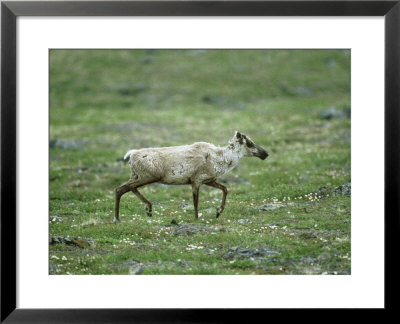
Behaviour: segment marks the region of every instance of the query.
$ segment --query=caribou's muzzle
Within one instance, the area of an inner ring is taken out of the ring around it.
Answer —
[[[254,156],[256,156],[263,160],[265,160],[269,155],[267,151],[262,148],[258,146],[256,146],[256,153],[255,151]]]

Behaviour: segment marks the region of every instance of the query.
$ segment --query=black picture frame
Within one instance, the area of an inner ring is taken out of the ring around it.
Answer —
[[[238,320],[238,312],[245,313],[251,312],[251,316],[263,316],[264,310],[236,310],[218,309],[210,311],[187,309],[95,309],[16,309],[16,303],[16,168],[16,40],[17,35],[16,20],[18,16],[384,16],[385,20],[385,251],[385,310],[396,309],[395,295],[399,280],[392,260],[398,256],[398,251],[389,252],[398,245],[400,223],[399,218],[400,197],[399,192],[399,165],[400,147],[399,143],[400,65],[400,0],[394,1],[149,1],[81,1],[35,1],[24,2],[2,1],[1,6],[1,319],[1,323],[78,323],[179,322],[185,323],[204,322],[229,322]],[[373,148],[365,155],[374,154]]]

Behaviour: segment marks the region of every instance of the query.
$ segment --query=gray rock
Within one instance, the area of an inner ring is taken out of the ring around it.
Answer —
[[[348,108],[341,110],[337,109],[335,106],[331,106],[322,112],[320,115],[321,118],[327,120],[335,119],[350,118],[351,114],[351,110],[352,109]]]
[[[327,252],[325,252],[321,253],[318,257],[318,260],[323,261],[325,261],[331,258],[331,254]]]
[[[270,203],[272,204],[265,204],[258,206],[254,207],[259,211],[272,211],[278,209],[279,209],[285,206],[286,205],[280,204],[274,204]]]
[[[317,192],[317,195],[323,197],[327,197],[328,195],[332,196],[333,195],[341,195],[350,196],[351,194],[351,183],[349,182],[337,187],[330,189],[328,187],[324,186],[319,188]]]
[[[338,195],[343,195],[350,196],[351,194],[351,183],[346,183],[342,185],[333,189],[331,192],[331,194]]]
[[[49,243],[50,245],[61,244],[82,248],[82,249],[87,248],[90,246],[94,245],[94,240],[90,239],[85,239],[78,237],[73,238],[67,237],[51,237]]]
[[[335,108],[337,107],[332,106],[322,112],[320,115],[321,118],[323,119],[327,119],[327,120],[340,118],[342,117],[342,113]]]
[[[204,248],[203,251],[207,254],[212,254],[216,251],[214,249],[210,249]]]
[[[144,267],[139,263],[137,263],[129,267],[129,274],[132,275],[138,275],[143,273]]]
[[[336,65],[336,61],[332,59],[330,59],[327,64],[330,69],[331,67],[331,69],[335,67]]]
[[[58,216],[50,216],[50,221],[53,222],[63,222],[64,220],[62,217]]]
[[[201,225],[181,224],[179,225],[173,229],[172,234],[172,235],[176,236],[180,236],[185,235],[189,236],[197,234],[203,234],[208,232],[209,230],[206,226],[202,225]]]
[[[251,220],[247,219],[241,219],[237,220],[237,223],[242,224],[251,224],[252,223]]]
[[[185,267],[192,268],[192,266],[190,262],[182,260],[178,260],[177,264],[182,267]]]
[[[198,234],[203,234],[220,232],[224,232],[229,230],[229,227],[217,226],[202,225],[182,224],[177,225],[179,226],[174,226],[172,232],[171,230],[171,235],[178,236],[190,236]]]
[[[313,94],[312,90],[304,86],[300,86],[293,89],[295,94],[298,95],[306,97],[311,97]]]
[[[214,214],[216,213],[216,209],[214,208],[209,208],[204,211],[205,213],[205,214],[209,215]]]
[[[194,210],[194,206],[191,204],[190,204],[183,202],[180,206],[181,209],[184,210]]]
[[[269,256],[277,254],[280,252],[266,248],[259,248],[251,249],[245,248],[233,247],[228,250],[228,251],[226,255],[226,258],[230,259],[235,258],[257,258]]]
[[[58,272],[59,270],[59,266],[57,264],[51,263],[49,265],[49,274],[54,274]]]

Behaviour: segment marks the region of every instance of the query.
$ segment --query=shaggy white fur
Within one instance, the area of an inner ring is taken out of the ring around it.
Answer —
[[[155,148],[146,148],[128,151],[124,156],[124,160],[128,161],[131,169],[131,178],[127,183],[116,189],[116,212],[114,221],[118,220],[119,199],[125,192],[130,191],[134,192],[147,206],[148,213],[151,217],[152,204],[140,194],[136,188],[147,184],[156,182],[175,185],[190,184],[192,185],[195,209],[195,216],[197,219],[197,211],[198,191],[201,184],[213,186],[220,189],[224,192],[223,201],[217,212],[217,218],[224,208],[225,200],[227,191],[225,187],[215,182],[218,177],[233,169],[239,163],[240,159],[246,156],[256,156],[264,159],[269,155],[264,149],[257,145],[247,136],[236,131],[226,147],[218,147],[210,143],[203,142],[199,142],[189,145]]]

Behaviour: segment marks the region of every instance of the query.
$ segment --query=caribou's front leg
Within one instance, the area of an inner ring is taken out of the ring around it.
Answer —
[[[198,217],[198,207],[199,189],[200,185],[193,183],[192,186],[193,198],[194,208],[195,218],[197,221]]]
[[[213,180],[213,181],[206,183],[205,184],[209,186],[217,188],[221,190],[222,190],[223,194],[223,199],[222,197],[221,205],[217,208],[216,217],[217,218],[220,216],[224,209],[226,201],[226,199],[228,191],[226,187],[218,183]]]

